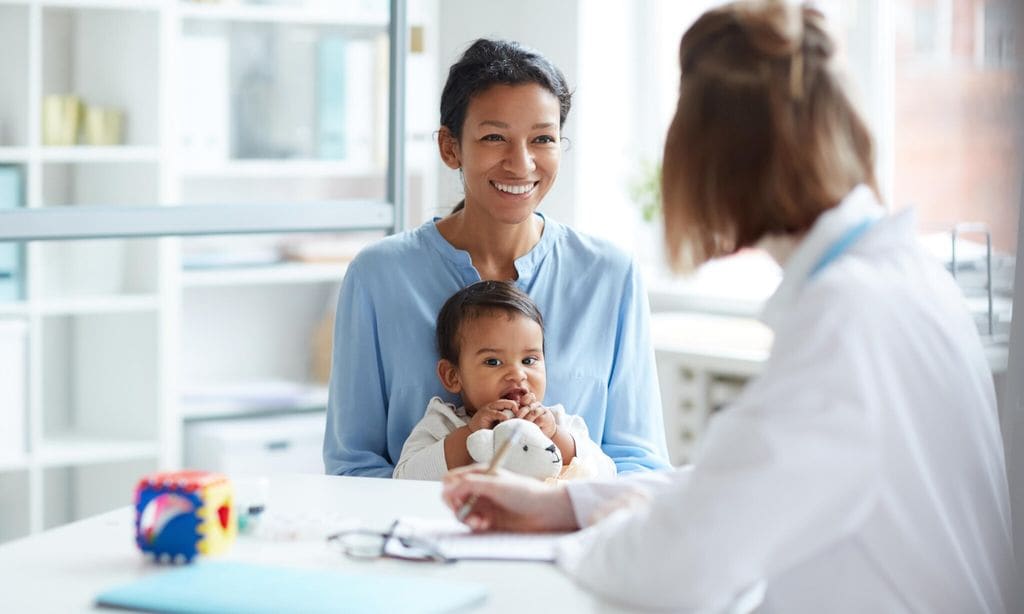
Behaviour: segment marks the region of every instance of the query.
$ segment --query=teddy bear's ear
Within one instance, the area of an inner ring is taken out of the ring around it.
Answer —
[[[493,457],[494,451],[494,431],[490,429],[480,429],[469,435],[466,440],[467,450],[472,458],[479,463],[489,463]]]

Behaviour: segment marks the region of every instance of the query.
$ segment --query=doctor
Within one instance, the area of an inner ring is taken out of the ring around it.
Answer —
[[[602,483],[570,483],[560,490],[508,475],[490,477],[475,469],[450,473],[445,482],[445,503],[457,510],[472,494],[479,497],[466,521],[475,530],[584,530],[562,540],[558,565],[581,584],[612,600],[633,607],[716,608],[762,578],[767,586],[762,612],[849,612],[1006,613],[1014,568],[1007,485],[992,379],[972,320],[950,275],[917,247],[911,212],[886,216],[875,184],[871,138],[833,70],[834,46],[817,11],[776,2],[742,2],[710,10],[689,29],[680,43],[681,95],[665,144],[663,189],[667,240],[676,263],[692,266],[755,244],[770,253],[784,269],[784,280],[766,306],[762,319],[774,330],[774,348],[763,370],[731,407],[714,416],[691,468]]]

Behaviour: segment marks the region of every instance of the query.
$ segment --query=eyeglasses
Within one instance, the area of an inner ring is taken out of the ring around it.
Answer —
[[[387,558],[418,562],[450,563],[455,561],[443,555],[431,541],[413,537],[394,534],[400,522],[396,520],[390,526],[387,531],[382,533],[363,529],[346,530],[328,536],[327,541],[330,546],[337,548],[348,557],[361,560]]]

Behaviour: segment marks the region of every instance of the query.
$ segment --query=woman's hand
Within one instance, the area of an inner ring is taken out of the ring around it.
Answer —
[[[533,479],[502,471],[495,475],[486,474],[486,468],[480,464],[451,471],[444,477],[442,496],[445,503],[456,513],[473,495],[477,497],[464,522],[475,531],[497,530],[523,532],[571,531],[579,528],[568,492],[565,488],[549,486]]]

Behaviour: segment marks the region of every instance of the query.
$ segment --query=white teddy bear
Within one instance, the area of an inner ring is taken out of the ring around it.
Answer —
[[[471,457],[478,463],[489,463],[494,455],[511,435],[518,430],[518,441],[507,453],[501,464],[501,468],[542,480],[558,477],[563,467],[563,460],[559,448],[541,430],[535,423],[520,418],[513,418],[501,422],[490,429],[479,429],[467,437],[467,449]]]

